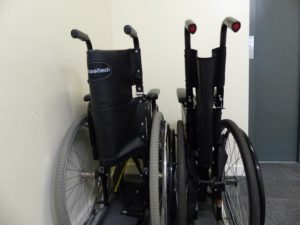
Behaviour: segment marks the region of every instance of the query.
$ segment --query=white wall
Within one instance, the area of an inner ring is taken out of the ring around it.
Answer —
[[[248,51],[247,44],[249,16],[248,1],[230,0],[225,1],[213,0],[170,0],[160,1],[124,0],[120,1],[96,0],[85,1],[81,0],[0,0],[0,111],[1,115],[0,120],[0,225],[50,225],[54,224],[51,212],[51,180],[55,156],[65,132],[73,119],[85,110],[82,98],[87,91],[84,43],[71,39],[69,32],[74,26],[89,33],[96,47],[104,49],[115,48],[127,48],[132,46],[132,42],[123,32],[123,24],[131,24],[138,30],[141,44],[146,88],[157,87],[162,91],[159,102],[166,118],[174,124],[180,117],[180,109],[176,99],[176,87],[184,87],[183,42],[183,24],[186,18],[194,19],[199,29],[193,40],[193,46],[198,49],[201,56],[210,56],[210,49],[218,45],[220,24],[223,18],[228,15],[235,16],[242,21],[242,30],[237,34],[228,33],[228,57],[225,108],[225,117],[234,118],[246,131],[248,126]]]
[[[192,47],[199,49],[199,54],[202,58],[211,56],[211,49],[218,46],[219,42],[219,36],[221,21],[227,16],[232,16],[238,18],[242,24],[242,28],[238,34],[233,34],[230,30],[228,33],[228,50],[226,83],[225,96],[225,103],[224,118],[233,118],[243,129],[248,130],[248,43],[249,21],[249,1],[231,0],[222,1],[218,0],[154,0],[150,1],[132,0],[112,0],[112,6],[113,44],[114,48],[127,48],[132,46],[131,40],[124,35],[122,28],[125,24],[129,24],[136,28],[139,34],[142,53],[144,76],[146,89],[157,87],[161,89],[161,94],[159,102],[161,110],[164,114],[166,119],[173,124],[180,118],[180,107],[177,103],[176,94],[176,88],[180,87],[184,87],[184,37],[183,33],[184,23],[185,19],[192,19],[198,24],[198,31],[192,38]]]
[[[51,181],[54,158],[63,137],[68,127],[75,117],[84,111],[83,95],[87,93],[87,77],[85,59],[85,44],[71,38],[69,33],[72,28],[79,28],[89,33],[96,46],[100,48],[111,48],[111,8],[109,0],[50,0],[0,0],[0,107],[0,225],[54,225],[51,213]]]

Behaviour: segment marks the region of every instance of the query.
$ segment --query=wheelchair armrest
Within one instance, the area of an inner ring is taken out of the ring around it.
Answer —
[[[152,100],[157,100],[159,95],[160,91],[159,89],[153,89],[149,90],[149,91],[146,96],[147,99]]]
[[[179,103],[184,104],[185,104],[186,100],[186,89],[184,88],[177,88],[177,96]]]

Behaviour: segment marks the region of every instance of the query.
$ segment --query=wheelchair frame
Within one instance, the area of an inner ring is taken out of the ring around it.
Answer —
[[[216,149],[222,147],[220,142],[222,126],[222,119],[221,119],[224,101],[225,68],[226,60],[226,44],[227,28],[229,28],[234,32],[238,32],[241,26],[240,22],[230,16],[224,19],[221,27],[220,46],[212,50],[212,58],[198,58],[197,51],[191,48],[191,34],[195,33],[197,29],[196,24],[191,20],[186,20],[184,29],[185,49],[185,69],[186,89],[177,89],[178,102],[181,103],[182,113],[182,118],[185,129],[186,151],[186,160],[185,158],[188,179],[193,183],[198,191],[199,199],[205,199],[207,195],[207,188],[209,185],[215,194],[216,192],[216,201],[220,200],[222,203],[222,192],[225,190],[226,182],[222,180],[227,159],[227,155],[220,153]],[[261,211],[260,224],[264,224],[265,212],[265,198],[261,173],[259,165],[254,151],[248,136],[243,132],[244,137],[250,150],[252,160],[255,170],[255,175],[258,182],[258,187]],[[217,206],[216,219],[221,218],[222,211]],[[192,197],[191,200],[195,206],[198,202],[198,198]],[[193,155],[197,151],[197,158]],[[194,87],[196,90],[196,97],[194,93]]]
[[[136,72],[139,73],[139,77],[138,81],[136,85],[136,94],[140,102],[145,96],[151,103],[151,107],[150,111],[152,116],[158,109],[156,104],[156,100],[159,94],[159,89],[151,89],[147,95],[144,94],[143,82],[142,77],[142,67]],[[90,94],[84,97],[84,101],[88,101],[88,120],[91,124],[89,128],[91,136],[91,144],[93,147],[93,151],[95,159],[97,159],[99,154],[96,148],[95,131],[92,126],[93,122],[91,112]],[[104,204],[107,206],[109,202],[108,190],[107,189],[107,184],[109,173],[110,166],[106,167],[102,166],[100,168],[99,175],[103,184]],[[136,30],[129,25],[125,25],[124,30],[125,34],[129,35],[133,40],[134,45],[135,53],[139,53],[140,49],[139,41]],[[72,38],[77,38],[85,42],[88,50],[89,51],[93,50],[92,44],[89,37],[81,31],[75,29],[71,31]],[[132,157],[135,164],[138,170],[144,178],[149,168],[149,164],[146,159],[143,159],[143,171],[141,168],[137,158],[136,157]],[[126,162],[122,167],[126,166]],[[139,60],[141,61],[141,57]]]
[[[102,188],[101,199],[95,199],[95,204],[99,204],[108,207],[111,201],[111,197],[109,189],[111,175],[110,171],[112,166],[116,166],[114,174],[117,178],[116,184],[113,188],[115,193],[119,190],[120,182],[124,176],[124,172],[127,165],[128,159],[132,158],[139,174],[143,180],[143,185],[146,195],[149,193],[153,197],[143,196],[144,213],[127,210],[122,210],[122,214],[139,218],[137,224],[145,224],[149,218],[154,221],[160,221],[160,223],[168,225],[168,221],[173,219],[172,210],[169,210],[168,200],[174,199],[175,195],[173,189],[168,189],[168,183],[173,182],[174,170],[172,169],[175,165],[174,153],[175,151],[174,139],[175,133],[170,128],[167,122],[163,119],[162,114],[158,111],[158,107],[156,103],[160,91],[157,89],[152,89],[146,94],[144,94],[141,59],[139,43],[137,32],[129,25],[124,26],[124,32],[133,39],[134,49],[128,49],[133,53],[140,66],[136,69],[135,81],[131,86],[136,85],[136,97],[131,96],[131,101],[135,100],[139,103],[143,103],[145,107],[145,120],[140,125],[147,132],[140,137],[146,144],[147,152],[141,152],[139,148],[126,154],[113,161],[106,161],[104,165],[101,165],[101,158],[97,144],[95,124],[93,116],[93,98],[92,92],[84,97],[84,101],[88,102],[87,111],[87,118],[76,123],[68,133],[67,138],[63,146],[63,153],[63,162],[60,163],[57,175],[58,181],[56,185],[58,190],[64,190],[65,186],[63,179],[67,179],[65,174],[67,159],[71,146],[77,134],[71,132],[79,132],[83,123],[88,127],[89,133],[89,139],[92,150],[94,160],[100,160],[100,167],[91,173],[80,172],[80,174],[86,177],[93,177]],[[72,37],[85,42],[88,50],[88,54],[93,51],[93,47],[88,35],[75,29],[70,32]],[[103,221],[103,212],[100,217],[96,211],[95,214],[84,223],[85,225],[94,224],[93,218],[97,218],[98,223]],[[59,210],[63,211],[58,213],[60,217],[67,213],[66,203],[58,203]],[[71,224],[70,218],[60,218],[61,225]],[[63,193],[58,193],[56,198],[60,201],[64,201],[65,197]],[[156,170],[157,175],[148,170],[151,166]],[[153,212],[147,213],[150,208],[154,210],[157,215],[153,216]],[[154,130],[153,126],[156,121],[158,127]],[[168,191],[165,193],[159,192],[161,186],[163,191]],[[160,135],[154,139],[153,135]],[[157,190],[150,190],[152,186]],[[157,162],[163,165],[154,165]],[[148,157],[149,151],[152,158]],[[150,124],[146,123],[150,118]],[[158,198],[153,202],[152,198]],[[158,161],[153,161],[153,157]],[[161,206],[157,206],[160,202]],[[173,163],[169,164],[170,160]]]
[[[199,60],[203,60],[203,65],[208,60],[212,59],[215,60],[213,67],[216,69],[213,74],[213,81],[206,81],[205,79],[212,79],[209,77],[204,75],[200,78],[202,86],[198,88],[203,92],[197,94],[203,96],[198,103],[197,108],[203,111],[200,117],[208,116],[210,117],[202,120],[213,121],[213,123],[207,124],[207,126],[202,129],[210,135],[200,141],[204,142],[212,139],[212,147],[217,148],[217,141],[220,137],[221,118],[223,106],[224,98],[225,71],[226,55],[226,42],[227,26],[235,32],[237,32],[240,28],[240,23],[232,18],[228,18],[223,21],[221,32],[221,36],[220,47],[213,49],[213,58],[199,58]],[[182,92],[178,94],[179,98],[184,100],[182,103],[184,121],[186,121],[187,139],[190,146],[206,146],[206,143],[199,143],[199,134],[203,136],[202,132],[195,132],[197,124],[195,122],[195,107],[196,105],[194,101],[195,97],[192,89],[198,86],[196,78],[197,76],[197,54],[195,50],[191,49],[191,42],[190,35],[196,33],[196,25],[192,20],[187,20],[185,26],[184,32],[185,40],[185,53],[186,83],[186,93]],[[201,156],[203,160],[204,167],[210,167],[212,162],[212,153],[210,149],[206,148],[202,153]],[[209,82],[214,86],[213,92],[205,85]],[[210,99],[213,96],[212,102],[207,102],[208,97]]]

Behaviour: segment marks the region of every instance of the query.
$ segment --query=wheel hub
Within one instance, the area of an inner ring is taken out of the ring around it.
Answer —
[[[81,177],[81,178],[85,179],[86,178],[94,178],[96,173],[94,172],[86,172],[84,171],[79,173]]]

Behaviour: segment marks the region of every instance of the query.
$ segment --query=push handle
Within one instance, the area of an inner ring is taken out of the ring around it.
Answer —
[[[132,38],[134,43],[134,49],[135,47],[134,53],[139,55],[136,56],[139,58],[140,65],[136,72],[137,73],[136,88],[136,92],[138,96],[144,96],[144,92],[142,75],[142,71],[141,56],[140,52],[139,41],[137,32],[133,27],[129,25],[125,25],[124,28],[124,32]]]
[[[72,29],[74,30],[71,30],[71,36],[76,39],[78,39],[85,42],[87,46],[88,50],[92,50],[93,48],[92,49],[92,44],[88,35],[83,32],[80,31],[76,29]]]
[[[138,38],[137,32],[133,27],[129,25],[125,25],[124,28],[125,35],[126,34],[128,35],[132,38]]]
[[[88,35],[76,29],[73,29],[71,32],[71,36],[76,39],[80,39],[81,41],[85,41],[85,42],[90,40]]]
[[[139,43],[137,31],[131,26],[130,25],[126,25],[125,24],[124,29],[125,34],[129,35],[132,39],[133,38],[134,43],[134,47],[135,49],[139,49]]]
[[[186,20],[185,23],[184,35],[185,39],[185,49],[191,49],[191,41],[190,34],[194,34],[196,32],[197,28],[196,23],[195,23],[190,19],[188,20]]]
[[[232,17],[228,17],[224,19],[223,24],[224,25],[231,29],[233,32],[237,32],[239,31],[241,27],[241,23],[236,19]]]
[[[186,32],[187,30],[190,34],[194,34],[195,33],[197,29],[197,25],[190,19],[188,20],[186,20],[185,22],[185,26]]]
[[[235,33],[239,31],[241,27],[241,23],[236,19],[232,17],[226,17],[223,21],[221,29],[220,47],[226,47],[226,40],[227,32],[227,28],[229,28]]]

